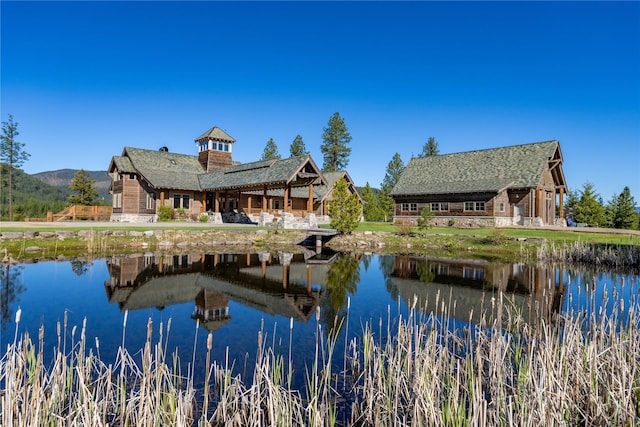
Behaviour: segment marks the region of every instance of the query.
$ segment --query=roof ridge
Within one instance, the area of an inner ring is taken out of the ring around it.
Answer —
[[[560,142],[556,139],[551,140],[543,141],[528,143],[518,144],[507,146],[487,148],[478,149],[466,151],[451,153],[439,154],[434,156],[420,157],[415,157],[412,159],[423,159],[431,157],[437,157],[457,155],[466,154],[477,152],[482,152],[498,150],[502,150],[519,147],[538,145],[550,143],[556,143]]]

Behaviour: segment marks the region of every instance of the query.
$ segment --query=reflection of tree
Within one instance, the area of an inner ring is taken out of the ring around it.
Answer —
[[[71,266],[72,270],[76,275],[81,276],[85,274],[89,269],[92,265],[92,262],[84,261],[83,261],[77,259],[72,261],[71,262]]]
[[[2,328],[4,329],[6,325],[12,321],[13,313],[10,308],[10,304],[14,304],[19,301],[18,296],[20,293],[24,292],[25,288],[18,280],[21,274],[22,268],[21,266],[13,266],[9,264],[0,265],[0,279],[1,283],[0,300],[0,312]]]
[[[395,256],[379,256],[379,267],[385,279],[385,285],[392,299],[396,301],[399,295],[399,293],[396,285],[391,278],[394,271],[395,261]]]
[[[345,314],[344,310],[347,304],[347,296],[355,294],[360,278],[360,273],[358,260],[349,255],[343,255],[338,257],[330,264],[326,279],[326,294],[322,301],[321,320],[325,327],[326,332],[330,332],[329,329],[333,328],[336,317],[338,318],[336,324],[339,325]]]
[[[431,271],[430,265],[424,260],[418,260],[416,266],[416,271],[418,275],[419,280],[423,283],[432,283],[435,278],[435,273]]]

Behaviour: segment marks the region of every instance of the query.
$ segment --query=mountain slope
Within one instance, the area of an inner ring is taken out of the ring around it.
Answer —
[[[68,188],[75,174],[79,170],[71,169],[61,169],[59,170],[42,172],[34,174],[32,176],[44,182],[61,190],[69,192]],[[111,196],[109,193],[109,189],[111,182],[111,178],[107,175],[107,171],[86,171],[95,181],[95,187],[99,194],[106,202],[111,203]]]

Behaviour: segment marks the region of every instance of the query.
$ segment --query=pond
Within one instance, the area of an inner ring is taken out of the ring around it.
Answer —
[[[57,346],[70,346],[77,341],[83,328],[94,352],[106,363],[113,361],[122,343],[133,354],[144,346],[150,320],[153,343],[162,340],[169,352],[177,352],[184,368],[194,362],[196,372],[204,372],[207,340],[210,331],[213,338],[212,359],[234,366],[235,372],[249,376],[255,363],[259,334],[263,343],[286,357],[291,354],[296,383],[303,384],[305,372],[313,361],[317,341],[326,341],[329,335],[338,334],[335,343],[336,365],[341,366],[346,342],[361,334],[366,324],[381,337],[388,335],[401,316],[406,318],[409,307],[414,306],[426,316],[447,314],[453,328],[496,318],[493,327],[508,327],[506,313],[494,313],[496,299],[509,300],[505,306],[521,315],[525,322],[554,321],[563,313],[581,314],[586,316],[618,313],[623,322],[631,306],[638,307],[639,277],[635,275],[600,273],[557,265],[497,264],[475,260],[410,256],[340,254],[326,251],[322,254],[277,252],[144,254],[59,262],[51,261],[1,266],[2,349],[23,333],[37,337],[39,328],[44,327],[44,353],[47,358]],[[21,318],[16,331],[15,314],[20,308]]]

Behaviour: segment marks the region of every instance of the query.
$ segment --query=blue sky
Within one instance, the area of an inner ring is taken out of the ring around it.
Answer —
[[[317,164],[322,167],[321,134],[333,112],[340,112],[353,136],[348,170],[357,185],[380,186],[388,163],[397,151],[406,164],[431,135],[438,141],[441,154],[556,139],[560,140],[567,183],[573,191],[589,181],[606,202],[628,185],[640,204],[640,2],[53,2],[1,2],[1,116],[13,115],[31,158],[23,167],[29,173],[66,168],[102,170],[127,146],[155,149],[165,145],[173,152],[196,154],[195,138],[216,124],[235,138],[234,159],[243,162],[258,160],[269,137],[274,139],[282,156],[287,158],[292,140],[299,133]]]

